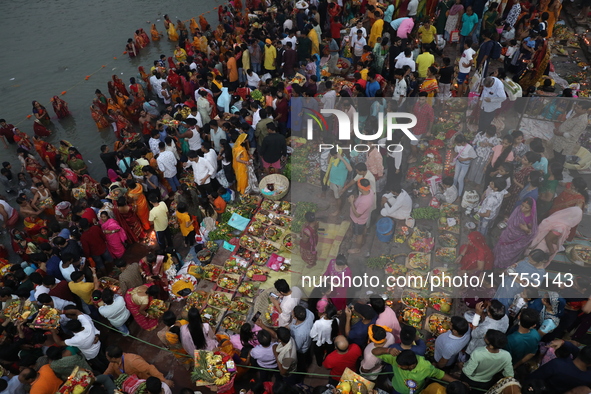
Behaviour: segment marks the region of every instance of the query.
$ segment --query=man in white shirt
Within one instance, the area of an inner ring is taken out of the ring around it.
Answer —
[[[292,49],[296,50],[297,39],[295,36],[295,32],[292,30],[290,30],[288,34],[288,37],[285,37],[282,41],[283,45],[286,46],[287,42],[291,42],[292,44]]]
[[[491,77],[486,77],[483,83],[483,90],[481,94],[481,111],[479,119],[479,130],[484,130],[486,126],[490,125],[494,119],[496,112],[500,109],[502,104],[507,98],[503,82],[498,78],[490,76]]]
[[[285,20],[283,24],[283,30],[286,31],[291,31],[293,28],[293,23],[292,19],[289,19],[289,18]]]
[[[56,309],[60,312],[64,310],[67,305],[76,306],[73,302],[62,299],[58,297],[52,296],[48,294],[41,294],[37,300],[41,306],[48,306]]]
[[[358,63],[359,59],[363,54],[363,50],[364,48],[367,44],[367,40],[363,36],[361,28],[356,30],[356,35],[351,38],[351,47],[353,50],[354,59],[354,63]]]
[[[416,18],[418,8],[419,4],[419,0],[410,0],[407,7],[407,13],[408,17]]]
[[[403,53],[402,53],[396,58],[398,59],[395,65],[396,70],[397,69],[403,69],[404,66],[407,65],[409,66],[412,72],[414,72],[416,68],[416,66],[415,62],[412,58],[412,52],[410,48],[406,48]]]
[[[61,257],[62,257],[60,264],[60,271],[62,275],[67,282],[72,281],[70,276],[73,272],[77,271],[77,266],[79,266],[80,261],[80,257],[75,255],[71,253],[63,253]]]
[[[177,176],[177,160],[173,152],[166,150],[166,144],[163,142],[159,142],[159,153],[156,159],[159,169],[163,174],[164,177],[168,182],[174,194],[180,186]]]
[[[386,194],[382,197],[382,205],[383,207],[380,213],[383,216],[399,220],[404,220],[411,217],[412,205],[412,200],[408,193],[398,185],[394,185],[391,189],[391,192]]]
[[[330,81],[325,82],[325,86],[327,90],[321,100],[324,109],[334,109],[335,107],[336,98],[337,96],[336,91],[332,90],[332,81],[328,80]]]
[[[258,89],[261,79],[260,78],[252,69],[248,69],[247,72],[246,79],[247,77],[247,87],[248,87],[253,90]]]
[[[159,72],[155,72],[155,74],[149,79],[151,87],[152,87],[152,91],[157,93],[157,94],[160,99],[164,99],[163,95],[162,94],[162,84],[167,81],[166,80],[162,78],[161,74]]]
[[[203,122],[201,114],[199,113],[197,108],[192,106],[190,115],[187,116],[187,119],[191,118],[195,119],[197,123],[196,124],[197,127],[202,128],[203,126]]]
[[[158,130],[155,129],[151,131],[151,137],[149,141],[149,146],[151,151],[154,156],[158,155],[160,151],[159,149],[160,139],[160,134]]]
[[[278,304],[281,311],[278,322],[280,327],[288,327],[292,320],[292,314],[293,310],[301,301],[303,294],[301,290],[297,287],[290,287],[285,279],[280,279],[274,282],[274,286],[282,300],[275,298],[271,300],[274,304]]]
[[[440,369],[450,366],[454,364],[460,351],[466,347],[470,341],[470,327],[465,318],[458,316],[451,317],[451,329],[439,336],[435,342],[434,357],[436,362],[435,366]]]
[[[218,165],[217,156],[216,152],[212,149],[211,148],[211,143],[208,141],[204,141],[202,145],[201,150],[203,152],[204,156],[203,156],[209,163],[213,169],[214,173],[210,178],[215,179],[218,169]]]
[[[367,34],[366,30],[363,26],[363,24],[361,20],[359,20],[356,25],[350,29],[350,33],[349,34],[352,41],[356,36],[357,34],[357,30],[361,30],[362,32],[362,36],[365,38],[367,38]]]
[[[63,340],[59,337],[57,329],[52,330],[53,339],[58,346],[73,346],[78,348],[86,359],[87,360],[92,360],[99,356],[101,344],[99,336],[101,332],[94,326],[91,317],[75,309],[67,309],[65,315],[71,320],[67,322],[65,328],[74,334],[73,338]]]
[[[394,77],[396,82],[393,94],[393,99],[399,106],[403,103],[405,98],[407,94],[407,86],[406,82],[404,78],[404,71],[401,69],[394,69]]]
[[[196,183],[200,193],[205,196],[211,192],[212,190],[210,183],[211,182],[211,178],[214,174],[214,170],[208,160],[204,158],[204,154],[201,150],[197,151],[191,150],[188,154],[188,162],[186,165],[192,166],[193,172],[194,182]]]
[[[202,140],[200,133],[198,128],[196,127],[197,123],[196,119],[192,118],[186,118],[185,123],[190,127],[179,137],[185,138],[189,146],[190,150],[194,150],[196,151],[201,148]]]
[[[464,50],[460,59],[458,63],[459,70],[457,77],[457,81],[459,86],[458,93],[458,97],[464,97],[465,85],[464,83],[471,71],[471,68],[474,62],[474,56],[476,55],[476,51],[472,48],[473,42],[471,38],[466,38],[464,42]]]
[[[209,122],[210,130],[210,140],[216,152],[220,152],[221,150],[221,140],[226,139],[226,134],[224,130],[220,127],[219,126],[217,121],[213,120]]]

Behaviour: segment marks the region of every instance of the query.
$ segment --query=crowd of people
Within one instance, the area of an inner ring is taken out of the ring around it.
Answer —
[[[260,294],[255,306],[273,304],[280,313],[279,328],[273,329],[259,321],[244,324],[236,336],[217,336],[194,307],[181,319],[169,310],[159,319],[148,310],[153,300],[168,301],[166,270],[183,267],[183,258],[173,249],[173,230],[181,232],[185,246],[192,246],[204,223],[213,223],[237,194],[257,193],[259,176],[283,171],[288,153],[286,137],[302,134],[304,123],[294,100],[322,95],[321,101],[305,100],[314,108],[334,108],[337,96],[347,112],[354,111],[357,97],[393,98],[361,119],[365,130],[376,129],[381,108],[406,108],[421,116],[413,134],[428,140],[442,98],[466,96],[471,89],[480,93],[478,129],[474,138],[458,133],[452,139],[456,155],[454,177],[445,177],[436,196],[443,203],[457,203],[469,186],[477,185],[482,196],[474,211],[479,220],[478,229],[470,234],[457,259],[460,270],[477,274],[492,270],[541,275],[567,240],[574,239],[588,201],[587,183],[575,177],[557,197],[566,160],[578,150],[578,139],[586,129],[590,104],[578,101],[566,110],[547,109],[561,122],[554,132],[550,161],[541,138],[526,141],[519,129],[508,133],[494,125],[504,99],[532,95],[550,69],[550,37],[563,5],[558,0],[530,2],[441,1],[333,2],[324,1],[268,4],[257,0],[248,1],[244,12],[240,0],[218,7],[219,24],[214,30],[203,15],[187,24],[164,17],[164,36],[153,24],[149,35],[140,28],[125,46],[129,57],[141,56],[142,48],[164,37],[177,44],[171,56],[162,55],[126,84],[114,74],[105,94],[98,88],[89,110],[99,130],[112,129],[118,139],[114,146],[100,146],[105,176],[98,182],[89,175],[87,163],[77,148],[63,139],[57,147],[42,139],[51,133],[51,117],[44,106],[33,100],[34,134],[33,138],[0,118],[0,134],[6,147],[16,146],[19,163],[2,162],[0,181],[7,195],[16,196],[17,209],[4,197],[0,198],[0,225],[10,233],[10,245],[1,246],[3,311],[13,303],[20,312],[50,306],[60,310],[60,329],[49,332],[30,328],[21,317],[3,315],[0,360],[6,374],[0,381],[1,393],[54,394],[76,365],[97,372],[92,394],[115,392],[114,379],[123,373],[145,379],[150,394],[170,393],[174,383],[139,355],[125,352],[115,344],[118,335],[130,335],[130,320],[146,332],[159,328],[158,337],[185,368],[191,368],[194,349],[222,349],[233,356],[238,365],[264,368],[259,371],[239,370],[255,382],[246,384],[252,393],[332,393],[346,367],[377,383],[376,391],[403,393],[519,393],[591,392],[591,349],[580,344],[591,324],[585,279],[574,282],[581,297],[564,299],[557,290],[540,292],[521,283],[501,286],[482,302],[472,304],[474,315],[453,317],[450,330],[436,338],[433,355],[426,358],[427,346],[416,329],[403,323],[383,298],[356,299],[346,287],[330,291],[319,288],[309,295],[282,279]],[[408,150],[390,153],[376,148],[356,155],[333,148],[319,155],[323,197],[330,187],[335,217],[349,204],[354,242],[348,254],[357,255],[364,246],[368,223],[379,216],[406,221],[413,211],[413,194],[403,189],[405,165],[420,160],[419,146],[395,136]],[[318,223],[310,212],[301,235],[301,255],[310,269],[317,264]],[[311,388],[301,383],[312,362],[329,370],[328,385]],[[156,249],[137,262],[127,263],[124,255],[130,244],[156,242]],[[340,255],[328,265],[326,276],[352,276],[345,255]],[[66,102],[55,95],[51,101],[57,118],[71,116]],[[119,290],[104,289],[98,278],[116,277]],[[495,226],[503,230],[494,246],[484,237]],[[113,330],[106,342],[95,322],[106,322]],[[352,88],[337,86],[335,76],[354,81]],[[493,71],[491,63],[504,56],[504,67]],[[406,97],[418,97],[410,109]],[[574,92],[565,89],[561,96],[571,98]],[[297,83],[289,82],[299,74],[305,78]]]

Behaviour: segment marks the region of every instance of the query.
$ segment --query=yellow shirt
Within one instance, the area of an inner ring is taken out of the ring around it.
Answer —
[[[437,31],[436,29],[432,24],[429,29],[426,29],[425,26],[421,26],[418,30],[419,35],[421,38],[421,42],[425,44],[428,44],[434,41],[435,35],[436,37]]]
[[[180,230],[183,236],[186,237],[190,232],[194,230],[194,225],[193,227],[192,221],[188,213],[181,213],[177,211],[176,214]],[[190,224],[188,228],[187,224]]]
[[[68,285],[71,292],[78,296],[81,300],[87,304],[92,304],[92,294],[94,290],[94,284],[86,282],[69,282]]]
[[[154,230],[157,232],[161,231],[165,231],[168,226],[168,209],[165,203],[159,201],[159,205],[151,209],[149,215],[149,221],[154,223]]]
[[[367,81],[367,76],[369,72],[369,69],[365,68],[360,71],[361,78],[366,81]]]
[[[275,70],[275,62],[277,54],[277,51],[275,47],[271,45],[269,46],[265,45],[264,52],[264,68],[267,70]]]
[[[372,26],[370,33],[370,37],[368,43],[369,46],[373,48],[374,46],[377,42],[377,38],[382,36],[383,29],[384,23],[383,19],[377,19]]]
[[[435,59],[433,55],[427,52],[426,52],[419,55],[416,60],[417,71],[419,75],[420,78],[426,78],[428,69],[431,66],[435,63]]]

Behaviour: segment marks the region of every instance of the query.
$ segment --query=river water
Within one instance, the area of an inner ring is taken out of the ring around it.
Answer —
[[[115,137],[112,131],[99,132],[90,114],[89,108],[97,88],[108,96],[107,83],[113,74],[117,74],[127,86],[130,77],[137,75],[137,67],[142,65],[148,70],[161,53],[171,57],[175,45],[166,39],[162,16],[167,13],[173,22],[179,19],[184,21],[209,11],[205,16],[213,26],[217,25],[217,10],[212,10],[223,1],[207,0],[177,0],[173,2],[163,2],[151,0],[102,0],[98,1],[76,0],[32,0],[24,1],[6,0],[0,2],[0,15],[4,16],[0,29],[2,60],[0,64],[0,116],[33,137],[33,118],[27,119],[27,115],[32,113],[32,101],[37,100],[48,109],[53,121],[52,134],[47,140],[55,145],[62,139],[68,140],[78,148],[87,162],[91,175],[98,180],[105,175],[104,165],[99,157],[101,144],[113,144]],[[123,53],[127,39],[132,38],[135,30],[141,28],[150,35],[150,25],[155,22],[159,31],[165,34],[159,42],[153,43],[143,49],[138,57],[131,59]],[[72,117],[57,121],[50,101],[54,95],[58,95],[68,102]],[[12,161],[14,170],[18,168],[14,145],[6,149],[0,143],[1,161]]]

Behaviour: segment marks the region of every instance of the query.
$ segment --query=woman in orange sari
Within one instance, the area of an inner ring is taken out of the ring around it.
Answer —
[[[549,17],[547,21],[547,39],[551,38],[553,34],[553,30],[556,23],[559,18],[562,8],[562,2],[559,0],[552,0],[548,6],[547,12],[549,13]]]
[[[187,369],[190,369],[193,364],[193,360],[184,349],[180,340],[180,324],[177,320],[176,317],[172,311],[166,311],[162,317],[162,321],[166,326],[156,334],[167,349],[176,357],[177,361]]]
[[[118,76],[114,75],[112,77],[113,84],[117,90],[126,96],[129,96],[129,94],[125,85],[121,79]]]
[[[202,32],[204,32],[207,30],[207,26],[209,26],[209,24],[203,14],[202,13],[199,17],[199,24]]]
[[[133,243],[142,242],[146,239],[146,234],[138,217],[133,205],[128,204],[127,198],[121,195],[117,200],[113,200],[114,207],[113,212],[117,220],[126,233],[128,240]]]
[[[138,69],[139,74],[146,85],[149,92],[150,89],[151,91],[151,87],[149,81],[150,76],[146,73],[144,68],[143,66],[139,66]]]
[[[59,167],[58,158],[58,152],[56,148],[48,142],[44,141],[38,136],[34,136],[33,141],[35,149],[39,156],[44,162],[50,168],[55,171]]]
[[[427,77],[423,82],[420,87],[420,92],[426,92],[427,94],[429,104],[433,106],[433,97],[437,96],[438,90],[438,82],[435,76],[437,73],[437,68],[433,66],[428,67]]]
[[[53,96],[52,100],[52,104],[54,111],[59,119],[63,119],[71,114],[68,108],[68,104],[62,99],[57,96]]]
[[[127,180],[128,196],[130,203],[135,205],[137,214],[144,230],[150,230],[149,213],[150,209],[149,208],[147,200],[143,192],[143,188],[142,184],[135,182],[135,180]]]
[[[233,168],[236,176],[237,184],[237,191],[243,195],[248,185],[248,163],[250,159],[247,146],[248,142],[246,140],[248,136],[247,133],[242,133],[237,139],[232,150],[233,160]]]
[[[139,33],[143,40],[144,44],[144,46],[147,46],[150,42],[150,40],[148,34],[143,30],[145,29],[141,28],[139,29]]]
[[[144,42],[143,37],[141,37],[139,30],[136,30],[134,34],[134,41],[137,48],[140,49],[144,48],[145,46]]]
[[[126,103],[129,97],[120,92],[121,91],[117,92],[117,104],[118,106],[126,117],[129,116],[129,111],[127,107],[127,103]]]
[[[153,41],[159,41],[160,39],[161,34],[157,29],[155,24],[152,24],[150,33],[151,33],[152,42]]]
[[[110,111],[118,112],[122,110],[121,109],[117,104],[114,99],[110,99],[110,97],[107,102],[107,114]]]
[[[190,19],[189,28],[194,35],[198,30],[199,32],[199,26],[194,17]]]

